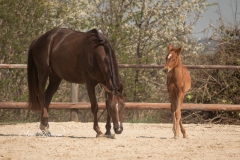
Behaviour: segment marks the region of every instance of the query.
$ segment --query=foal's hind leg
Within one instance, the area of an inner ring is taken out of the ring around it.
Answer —
[[[183,133],[183,138],[187,138],[186,132],[182,124],[182,119],[181,117],[179,124],[181,129],[182,135]]]
[[[179,136],[179,124],[181,128],[182,133],[184,131],[185,131],[182,126],[181,121],[181,109],[183,98],[183,94],[182,92],[178,92],[178,94],[174,96],[172,95],[170,95],[171,107],[172,114],[173,118],[173,128],[174,138],[178,138]]]
[[[183,101],[184,95],[184,93],[180,93],[178,100],[178,106],[176,112],[176,117],[177,125],[179,125],[182,133],[183,134],[183,138],[187,138],[186,132],[182,124],[181,109]],[[178,128],[178,132],[177,137],[179,134],[179,130]]]
[[[177,110],[177,106],[176,97],[175,99],[176,95],[172,94],[169,94],[170,101],[171,103],[171,107],[170,105],[172,114],[173,122],[173,126],[172,131],[173,129],[174,138],[178,138],[178,133],[179,135],[178,130],[177,116],[176,114]]]

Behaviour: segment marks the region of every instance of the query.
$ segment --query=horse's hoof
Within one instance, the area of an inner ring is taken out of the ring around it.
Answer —
[[[50,131],[46,130],[48,131],[45,130],[42,130],[42,134],[47,137],[51,137],[52,136]]]
[[[115,134],[105,135],[107,134],[100,134],[95,137],[97,138],[108,138],[115,139]]]
[[[47,123],[47,126],[43,125],[44,124],[40,124],[40,130],[48,130],[49,129],[49,125]]]
[[[188,138],[188,136],[187,135],[183,135],[183,138]]]
[[[104,134],[100,133],[102,134],[98,134],[97,133],[96,138],[100,138],[104,136]]]
[[[105,137],[108,138],[115,139],[115,134],[105,134]]]
[[[40,125],[40,129],[42,133],[43,134],[37,134],[38,136],[43,135],[41,136],[51,137],[52,136],[49,130],[49,125],[45,126],[41,124]]]

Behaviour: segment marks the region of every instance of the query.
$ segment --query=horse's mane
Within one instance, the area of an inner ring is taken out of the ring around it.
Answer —
[[[119,77],[118,66],[116,56],[111,46],[109,41],[108,41],[106,37],[105,37],[101,34],[95,29],[92,30],[88,32],[93,32],[97,39],[95,41],[97,42],[95,47],[100,46],[98,45],[103,45],[107,56],[104,60],[105,63],[108,64],[109,71],[110,77],[110,78],[112,81],[114,91],[119,91]]]

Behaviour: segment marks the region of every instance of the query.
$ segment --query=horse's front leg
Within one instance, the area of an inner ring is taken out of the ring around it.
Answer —
[[[95,93],[95,85],[87,84],[87,89],[90,100],[91,106],[91,111],[94,117],[94,123],[93,128],[97,133],[96,137],[100,137],[103,136],[103,133],[102,133],[98,124],[97,114],[98,112],[98,106]]]
[[[111,128],[111,117],[108,111],[107,106],[108,105],[106,100],[106,104],[107,116],[107,122],[105,126],[106,130],[105,136],[106,135],[111,135],[111,130],[110,132]]]
[[[111,130],[110,132],[111,128],[111,118],[108,112],[107,115],[107,122],[105,127],[106,129],[106,133],[104,134],[110,136],[111,134]]]

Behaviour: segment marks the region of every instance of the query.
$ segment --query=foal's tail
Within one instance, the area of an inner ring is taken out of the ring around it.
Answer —
[[[28,92],[29,94],[28,99],[29,109],[35,111],[41,111],[41,106],[39,100],[37,96],[38,92],[38,84],[39,82],[37,69],[34,60],[32,52],[32,48],[35,41],[33,41],[29,48],[28,55],[27,68],[27,72],[28,88]]]

